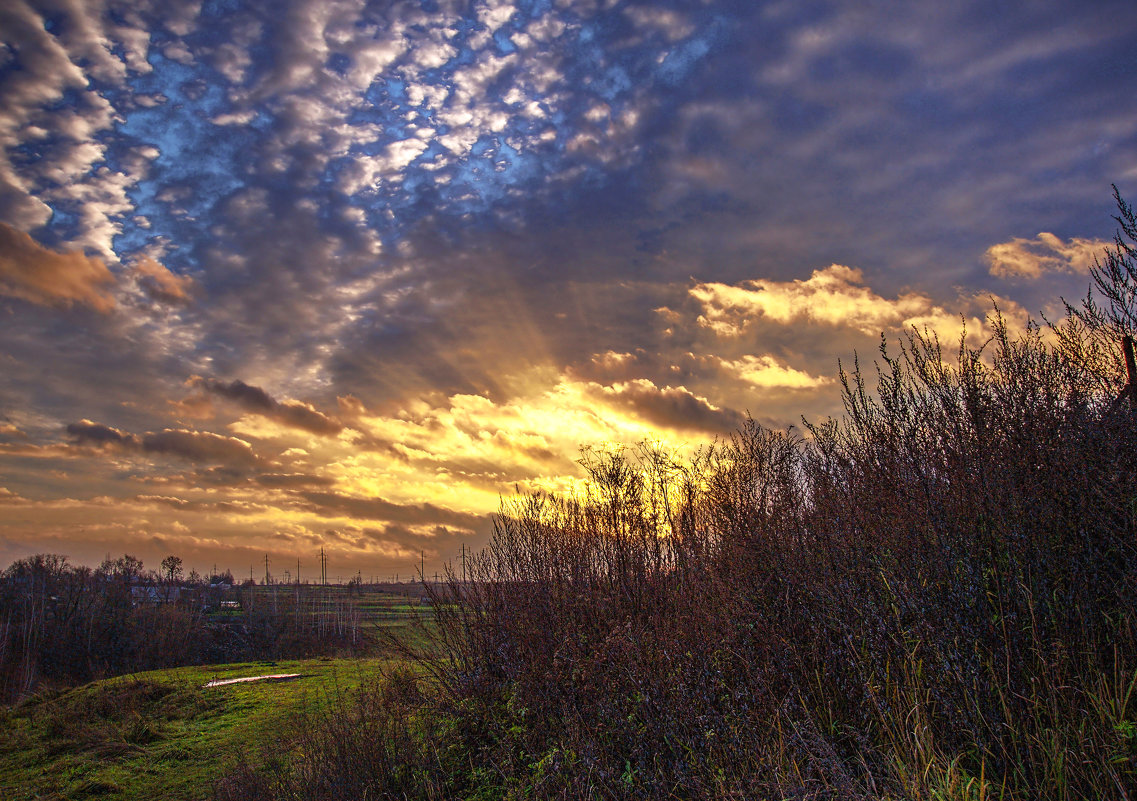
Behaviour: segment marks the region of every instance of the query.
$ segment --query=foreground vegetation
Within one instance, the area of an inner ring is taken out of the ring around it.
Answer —
[[[875,392],[859,366],[842,375],[846,415],[799,432],[747,427],[684,463],[652,448],[584,456],[592,487],[584,498],[524,497],[506,506],[468,584],[451,581],[429,651],[417,655],[427,676],[396,675],[323,726],[303,730],[293,759],[264,769],[241,769],[216,788],[221,799],[471,798],[1078,799],[1137,799],[1137,393],[1128,385],[1120,345],[1137,327],[1137,218],[1118,197],[1122,232],[1095,272],[1096,292],[1052,326],[1013,334],[995,313],[991,340],[948,357],[934,338],[916,330],[896,348],[881,348]]]
[[[988,343],[949,354],[923,331],[881,351],[875,383],[858,367],[843,374],[845,415],[804,430],[771,431],[752,423],[686,461],[652,448],[584,454],[591,487],[583,497],[526,496],[505,505],[488,549],[469,564],[470,579],[432,587],[434,622],[388,644],[404,657],[322,701],[275,704],[294,684],[201,690],[208,668],[181,685],[144,675],[28,699],[0,720],[0,791],[7,797],[133,797],[128,775],[144,776],[159,797],[231,799],[925,799],[935,801],[1137,799],[1137,397],[1121,348],[1137,328],[1137,220],[1119,198],[1121,234],[1094,274],[1095,292],[1054,325],[1013,333],[995,313]],[[193,768],[209,759],[224,777]]]

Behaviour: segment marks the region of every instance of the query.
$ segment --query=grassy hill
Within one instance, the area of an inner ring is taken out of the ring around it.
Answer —
[[[213,783],[243,759],[254,765],[279,756],[278,743],[301,711],[317,714],[379,673],[384,660],[325,659],[244,663],[146,672],[101,681],[65,691],[43,693],[14,708],[0,710],[0,797],[7,799],[208,799]],[[277,673],[300,673],[300,679],[276,683],[258,682],[208,688],[202,686],[210,680]]]

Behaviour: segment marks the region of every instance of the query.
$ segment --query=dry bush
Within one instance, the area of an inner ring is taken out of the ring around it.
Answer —
[[[415,720],[425,707],[419,680],[409,669],[397,667],[374,680],[365,681],[358,693],[338,693],[325,706],[309,708],[296,719],[284,743],[268,743],[256,769],[246,760],[214,786],[213,797],[219,801],[259,799],[306,801],[356,801],[360,799],[403,798],[443,799],[455,796],[448,789],[436,755],[442,744],[424,733],[432,730]]]
[[[891,351],[882,345],[873,387],[858,364],[843,374],[845,415],[795,431],[767,431],[753,422],[684,463],[654,449],[584,453],[590,488],[584,497],[523,496],[504,505],[488,549],[473,560],[470,579],[431,589],[438,619],[433,642],[416,657],[430,684],[420,713],[397,713],[374,697],[330,720],[302,770],[374,798],[1022,799],[1137,798],[1137,406],[1116,399],[1125,382],[1116,339],[1137,321],[1137,256],[1122,237],[1137,238],[1137,222],[1120,198],[1122,235],[1095,276],[1106,307],[1088,301],[1044,335],[1037,326],[1013,337],[995,310],[991,341],[947,356],[935,338],[915,330]],[[332,788],[303,798],[347,798]]]
[[[1111,339],[1132,321],[1116,310],[1137,295],[1114,291],[1112,311],[1070,315],[1049,339],[1037,325],[1014,337],[995,310],[991,341],[947,356],[934,337],[914,330],[893,352],[882,345],[873,388],[858,365],[843,375],[845,416],[807,427],[807,436],[766,430],[752,423],[684,465],[653,449],[585,454],[591,490],[582,498],[522,497],[502,509],[489,549],[474,562],[471,582],[451,582],[449,598],[438,598],[440,659],[432,663],[450,715],[468,721],[485,783],[542,797],[705,797],[1128,798],[1136,794],[1133,684],[1137,681],[1135,512],[1137,508],[1137,423],[1128,404],[1114,401],[1125,379]],[[1131,252],[1119,246],[1097,274],[1099,288],[1134,279]]]

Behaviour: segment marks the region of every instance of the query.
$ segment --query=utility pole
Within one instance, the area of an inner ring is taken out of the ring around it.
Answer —
[[[265,564],[265,580],[264,582],[266,586],[270,583],[269,566],[269,556],[267,553],[264,558]]]
[[[467,579],[466,560],[466,549],[464,541],[461,546],[462,577],[462,581],[465,585]]]
[[[1137,361],[1134,354],[1134,340],[1128,335],[1123,336],[1123,350],[1126,366],[1128,382],[1126,389],[1129,395],[1131,410],[1137,412]]]
[[[300,578],[300,560],[301,559],[297,558],[296,579],[296,584],[298,585],[301,583]]]

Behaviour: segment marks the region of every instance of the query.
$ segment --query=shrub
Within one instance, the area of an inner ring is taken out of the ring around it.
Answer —
[[[300,765],[249,775],[295,798],[821,798],[1016,799],[1133,798],[1137,793],[1137,413],[1117,400],[1125,382],[1117,340],[1137,319],[1137,254],[1125,243],[1137,237],[1137,222],[1120,198],[1122,234],[1094,278],[1108,306],[1086,302],[1059,323],[1013,335],[995,309],[990,341],[974,348],[963,337],[952,359],[932,335],[914,330],[891,350],[882,343],[874,389],[859,366],[841,374],[845,415],[797,430],[771,431],[752,422],[684,462],[654,448],[584,453],[589,489],[582,497],[521,496],[503,505],[489,547],[472,561],[469,578],[432,591],[437,620],[432,643],[415,657],[431,687],[410,712],[370,695],[312,731]]]

